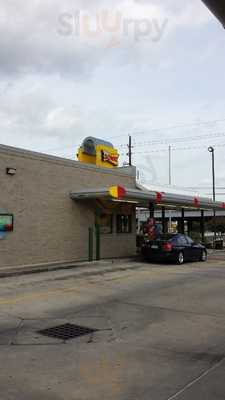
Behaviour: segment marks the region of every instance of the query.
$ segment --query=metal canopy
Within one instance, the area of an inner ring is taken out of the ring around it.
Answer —
[[[113,202],[118,202],[133,203],[140,207],[149,208],[150,203],[154,204],[156,207],[160,207],[164,206],[170,208],[181,208],[211,210],[215,209],[217,210],[221,210],[225,209],[225,203],[217,202],[214,203],[210,198],[199,197],[195,196],[182,195],[170,193],[136,189],[124,188],[124,196],[116,198],[111,195],[111,187],[104,187],[106,188],[92,189],[88,189],[80,191],[72,192],[70,194],[71,199],[79,201],[97,199],[102,199],[107,200]]]

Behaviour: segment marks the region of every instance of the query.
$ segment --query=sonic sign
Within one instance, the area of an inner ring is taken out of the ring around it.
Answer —
[[[87,137],[84,141],[78,152],[78,159],[80,162],[93,164],[99,167],[106,168],[113,168],[118,167],[119,156],[118,152],[111,143],[103,140],[91,137]]]
[[[106,162],[112,165],[113,166],[117,167],[118,165],[118,155],[116,154],[112,154],[107,151],[103,150],[102,151],[102,161],[105,163]]]

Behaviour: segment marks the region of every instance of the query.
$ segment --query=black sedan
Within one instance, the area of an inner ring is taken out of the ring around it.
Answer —
[[[142,246],[142,254],[146,260],[165,261],[172,261],[177,263],[182,264],[187,261],[207,261],[207,251],[205,246],[199,243],[195,242],[189,237],[185,235],[179,234],[165,234],[167,235],[162,235],[157,239],[153,241],[147,240]]]

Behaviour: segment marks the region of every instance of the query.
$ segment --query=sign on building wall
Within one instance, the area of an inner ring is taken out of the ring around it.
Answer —
[[[11,214],[0,214],[0,232],[9,232],[13,231],[13,215]]]

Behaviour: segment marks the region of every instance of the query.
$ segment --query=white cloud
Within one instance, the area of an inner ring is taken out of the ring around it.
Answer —
[[[189,24],[204,20],[204,16],[210,14],[202,12],[203,7],[196,6],[194,0],[182,8],[173,9],[168,7],[167,2],[145,2],[128,0],[114,1],[79,1],[75,3],[71,0],[63,2],[56,0],[49,0],[44,3],[39,0],[25,0],[19,4],[14,0],[9,1],[3,0],[0,6],[0,39],[1,55],[0,72],[5,74],[38,72],[47,73],[57,72],[77,76],[89,74],[97,67],[101,61],[108,57],[108,48],[113,47],[120,47],[126,50],[128,45],[131,53],[138,54],[137,45],[141,46],[143,42],[151,46],[153,41],[166,39],[168,32],[176,29],[176,25]],[[84,33],[84,23],[82,19],[84,15],[88,16],[92,31],[96,31],[96,14],[101,19],[101,31],[98,35],[93,37]],[[104,12],[108,12],[109,22],[115,21],[115,16],[119,13],[120,18],[117,31],[109,33],[107,28],[109,24],[103,23]],[[69,14],[71,18],[65,20],[72,30],[70,36],[64,36],[59,34],[65,27],[60,19],[63,13]],[[79,36],[75,35],[74,20],[77,11],[81,11],[80,22],[81,26]],[[135,19],[135,23],[125,24],[128,19]],[[149,24],[145,25],[148,20]]]
[[[47,129],[54,132],[58,131],[67,130],[76,127],[80,122],[80,117],[77,111],[78,110],[71,109],[73,110],[66,109],[63,107],[58,107],[58,108],[51,110],[47,115],[45,123]]]
[[[157,137],[192,135],[199,132],[198,126],[191,129],[150,131],[151,129],[184,124],[183,123],[222,118],[224,111],[224,84],[223,73],[225,66],[224,53],[225,47],[223,31],[203,4],[194,0],[135,0],[67,0],[63,2],[59,0],[25,0],[21,2],[14,0],[2,0],[0,7],[0,142],[75,158],[76,147],[85,136],[93,135],[108,139],[118,144],[126,144],[128,133],[145,132],[138,137],[139,141]],[[63,12],[74,14],[80,9],[84,15],[91,17],[94,25],[96,14],[108,10],[114,17],[117,10],[123,20],[136,18],[138,29],[147,29],[145,25],[141,25],[142,20],[147,18],[152,24],[156,20],[161,24],[168,19],[164,33],[158,42],[152,41],[154,30],[148,35],[141,35],[135,40],[135,25],[130,24],[129,35],[122,34],[121,26],[117,32],[109,33],[106,28],[95,38],[82,35],[78,37],[74,34],[67,36],[59,35],[59,17]],[[176,184],[190,181],[190,171],[198,162],[198,153],[184,152],[176,155]],[[167,183],[167,153],[151,155],[152,168],[157,172],[157,180]],[[209,178],[204,165],[207,160],[207,155],[202,166],[194,176],[197,182]],[[147,165],[150,160],[141,154],[135,156],[135,162]],[[224,127],[215,125],[202,129],[202,133]],[[224,163],[222,147],[217,153],[219,162]],[[221,181],[224,176],[222,172],[217,178]]]

